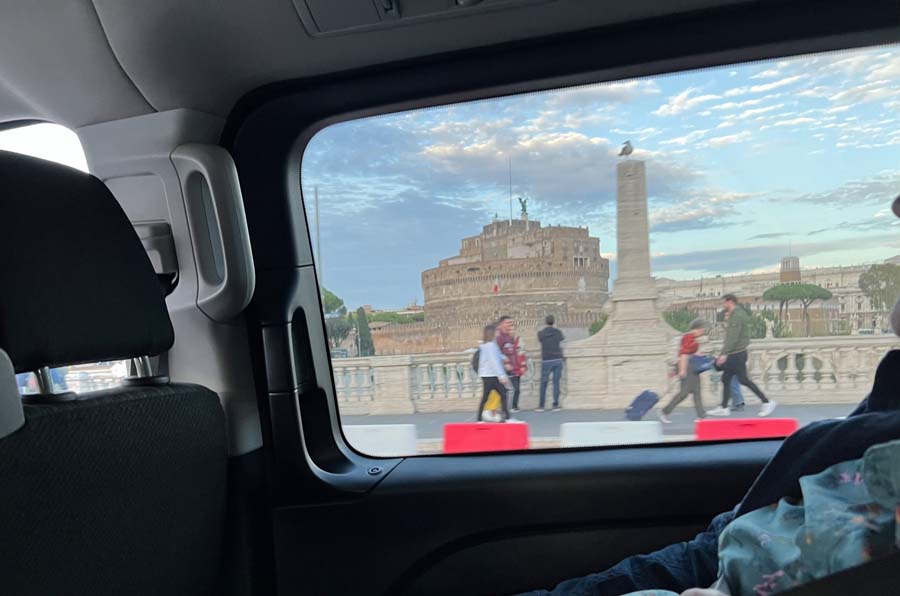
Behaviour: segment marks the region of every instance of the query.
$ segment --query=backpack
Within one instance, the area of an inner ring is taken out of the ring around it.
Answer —
[[[474,352],[471,362],[471,366],[473,370],[477,373],[479,369],[480,359],[480,351],[481,351],[480,347]]]

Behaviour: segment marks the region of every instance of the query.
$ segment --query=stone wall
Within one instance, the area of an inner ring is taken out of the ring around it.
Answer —
[[[596,261],[585,267],[577,268],[557,262],[522,259],[504,260],[454,265],[426,271],[422,274],[426,319],[430,321],[451,321],[468,318],[490,320],[504,313],[518,318],[541,317],[551,313],[557,316],[578,313],[598,313],[608,298],[608,261]]]
[[[492,319],[466,319],[450,323],[437,323],[427,322],[399,325],[393,325],[371,332],[377,355],[419,354],[463,351],[477,346],[480,342],[484,325]],[[590,313],[564,315],[557,319],[557,325],[568,339],[574,340],[587,338],[590,325],[600,316]],[[543,316],[515,320],[523,349],[527,351],[538,351],[537,333],[543,326]]]

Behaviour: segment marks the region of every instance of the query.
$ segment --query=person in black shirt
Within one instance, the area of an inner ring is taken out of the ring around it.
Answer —
[[[564,363],[561,342],[565,339],[561,331],[555,327],[555,318],[549,314],[545,319],[546,326],[537,334],[541,347],[541,366],[540,395],[538,412],[544,411],[547,387],[552,373],[553,379],[553,410],[557,412],[560,408],[560,386]]]

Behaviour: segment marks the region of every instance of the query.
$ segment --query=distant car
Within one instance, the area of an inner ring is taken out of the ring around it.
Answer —
[[[857,330],[856,334],[859,335],[873,335],[875,334],[875,330],[871,328],[862,328]]]

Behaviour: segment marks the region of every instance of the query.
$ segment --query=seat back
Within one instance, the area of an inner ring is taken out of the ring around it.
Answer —
[[[24,405],[8,398],[11,371],[33,371],[43,367],[134,358],[161,353],[173,345],[174,337],[163,294],[150,263],[129,221],[107,188],[95,177],[36,159],[0,152],[0,221],[9,222],[0,236],[0,288],[0,346],[13,362],[0,358],[0,560],[4,563],[3,594],[13,596],[49,595],[217,594],[225,516],[227,448],[224,415],[216,394],[202,386],[170,383],[161,378],[138,379],[121,388],[79,395],[67,400],[32,398]]]

